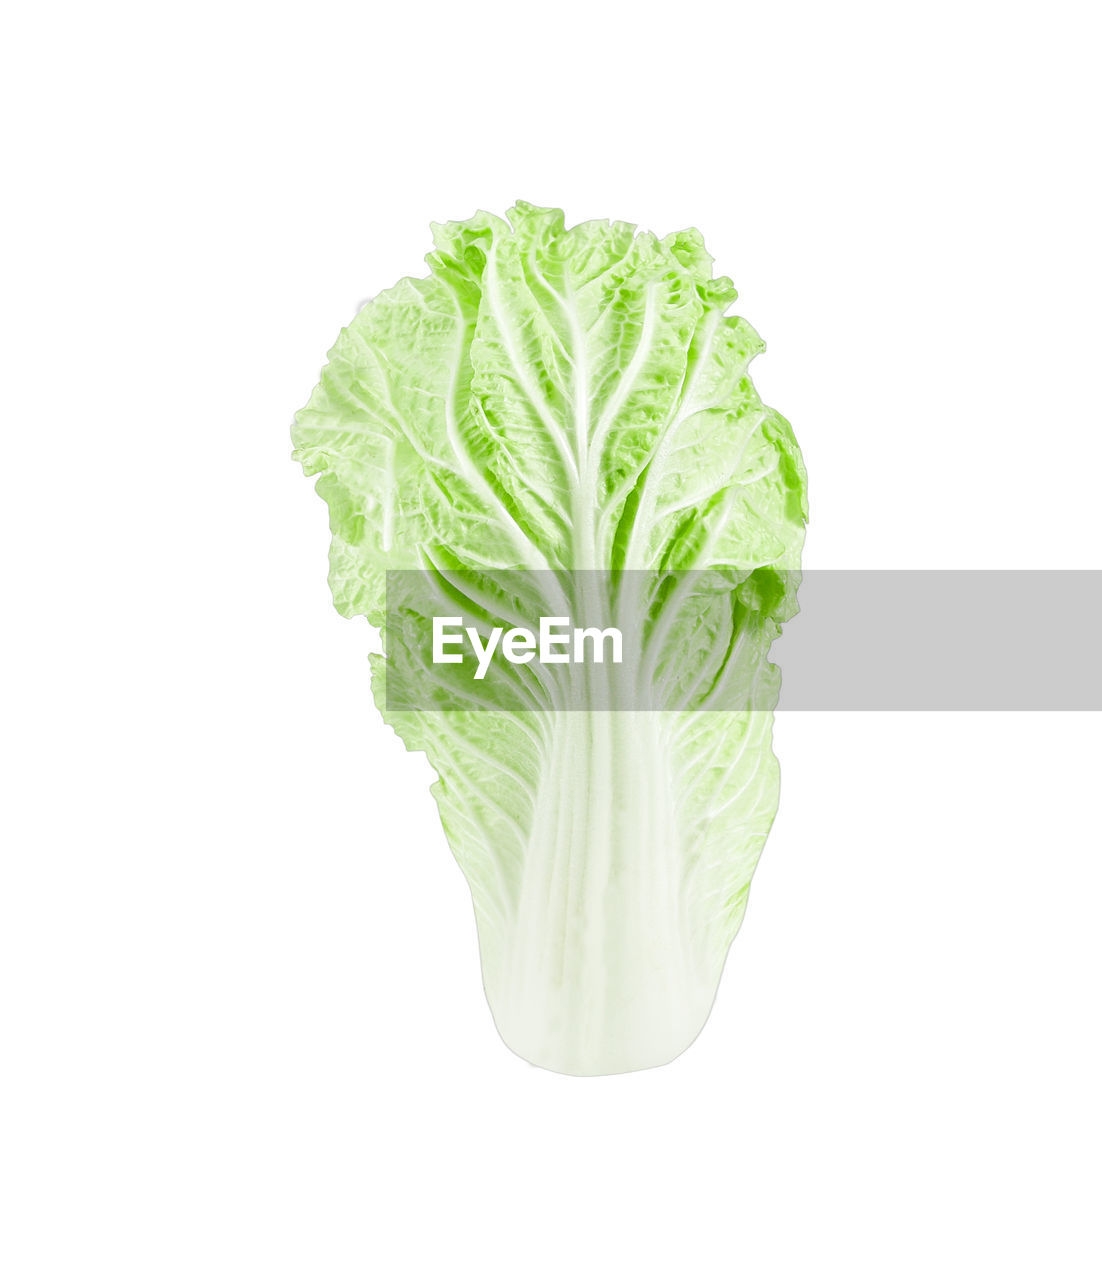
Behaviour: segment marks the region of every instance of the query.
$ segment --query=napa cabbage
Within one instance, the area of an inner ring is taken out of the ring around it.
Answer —
[[[292,429],[296,456],[328,505],[332,535],[329,580],[337,610],[380,627],[385,655],[374,658],[373,685],[382,713],[411,750],[424,751],[439,778],[432,787],[448,841],[473,893],[485,992],[502,1039],[530,1062],[572,1075],[622,1072],[665,1063],[691,1043],[706,1019],[779,798],[771,729],[780,680],[768,649],[793,611],[806,516],[805,471],[790,425],[758,398],[747,369],[764,345],[750,324],[729,312],[737,294],[692,229],[661,238],[623,222],[593,221],[567,228],[561,211],[520,203],[507,214],[435,225],[427,277],[404,279],[366,304],[338,337],[316,389]],[[486,663],[476,684],[471,663],[433,664],[426,631],[443,615],[500,630],[549,615],[625,627],[625,663],[574,668]]]

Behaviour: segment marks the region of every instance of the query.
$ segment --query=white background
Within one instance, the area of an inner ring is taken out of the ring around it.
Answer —
[[[782,715],[776,730],[785,794],[712,1018],[696,1045],[671,1066],[628,1077],[576,1081],[531,1068],[501,1045],[481,993],[470,902],[426,793],[430,770],[383,726],[368,696],[366,625],[340,620],[327,598],[325,510],[289,458],[288,429],[338,331],[364,298],[421,267],[430,221],[504,209],[518,197],[666,231],[697,224],[771,350],[754,367],[759,390],[794,422],[812,479],[811,567],[1100,567],[1098,45],[1092,4],[756,5],[376,5],[28,5],[6,25],[0,78],[8,140],[4,249],[4,837],[0,905],[0,1272],[9,1279],[605,1277],[1095,1277],[1099,1275],[1099,717],[1083,715]],[[1044,599],[1055,647],[1059,653],[1060,600]]]

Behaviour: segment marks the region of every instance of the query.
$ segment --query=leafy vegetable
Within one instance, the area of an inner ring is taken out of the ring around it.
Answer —
[[[764,345],[746,321],[725,314],[736,295],[692,229],[659,239],[626,223],[595,221],[565,229],[562,212],[519,203],[504,220],[489,214],[435,227],[427,279],[405,279],[367,304],[338,338],[318,387],[294,427],[295,454],[330,507],[330,583],[337,609],[381,627],[389,659],[375,661],[376,702],[410,749],[424,750],[440,778],[433,787],[449,843],[472,888],[487,996],[501,1035],[516,1052],[538,1065],[579,1075],[627,1071],[667,1062],[691,1043],[707,1016],[778,801],[778,772],[770,741],[780,675],[766,657],[781,622],[792,614],[806,511],[804,469],[790,426],[759,400],[746,369]],[[566,680],[563,668],[501,667],[480,684],[471,683],[472,664],[433,666],[415,628],[434,612],[509,623],[541,612],[619,619],[637,643],[626,669],[589,665]]]

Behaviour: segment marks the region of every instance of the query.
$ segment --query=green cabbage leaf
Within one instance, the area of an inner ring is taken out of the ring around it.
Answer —
[[[744,917],[750,881],[777,808],[779,779],[771,735],[780,678],[767,653],[794,604],[806,516],[806,475],[789,423],[759,400],[747,368],[764,344],[745,319],[727,314],[737,295],[692,229],[659,239],[624,222],[593,221],[567,228],[561,211],[520,203],[503,219],[488,213],[435,227],[428,277],[403,280],[365,305],[338,338],[318,385],[292,430],[296,456],[328,505],[332,535],[329,581],[338,611],[380,627],[386,656],[374,658],[375,700],[410,749],[424,751],[439,777],[433,788],[447,838],[473,893],[486,995],[503,1040],[530,1062],[574,1075],[629,1071],[668,1062],[693,1041],[708,1015],[731,941]],[[535,666],[496,671],[492,682],[473,683],[470,664],[437,666],[406,629],[435,610],[505,623],[547,612],[615,618],[637,642],[625,670],[591,666],[566,678]]]

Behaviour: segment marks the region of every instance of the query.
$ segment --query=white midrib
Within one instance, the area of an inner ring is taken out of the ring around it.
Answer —
[[[524,363],[518,356],[509,325],[501,308],[498,281],[496,254],[495,250],[488,256],[485,274],[485,297],[501,338],[502,343],[516,377],[548,433],[567,473],[568,479],[577,482],[577,472],[575,460],[566,437],[542,395],[527,373]]]
[[[607,675],[604,668],[589,667],[585,672],[589,705],[598,712],[571,712],[575,729],[581,724],[586,741],[584,753],[590,765],[581,781],[581,794],[559,796],[568,813],[573,800],[573,819],[565,870],[564,937],[573,929],[573,920],[584,921],[559,973],[564,986],[579,986],[574,965],[589,973],[603,973],[607,959],[607,889],[612,873],[614,835],[611,820],[611,795],[617,783],[612,770],[613,741],[609,732]],[[573,569],[583,571],[573,579],[583,625],[599,624],[604,610],[597,577],[592,571],[598,569],[596,536],[597,516],[596,486],[600,452],[590,438],[590,372],[587,347],[573,291],[567,286],[560,303],[570,331],[574,373],[572,393],[576,475],[571,512]],[[605,1024],[608,992],[599,984],[577,1010],[580,1016],[579,1033],[584,1041]],[[530,848],[529,857],[540,858]]]
[[[473,460],[468,447],[459,430],[455,405],[457,393],[462,351],[467,343],[468,324],[457,295],[449,289],[455,304],[458,340],[445,407],[446,431],[451,449],[459,464],[462,475],[472,486],[489,509],[496,513],[523,563],[530,558],[535,561],[535,567],[550,570],[551,566],[545,555],[520,526],[500,501]]]
[[[664,472],[671,446],[681,426],[701,408],[693,399],[701,371],[711,354],[714,338],[721,319],[715,314],[709,320],[702,351],[688,383],[683,387],[673,416],[667,421],[657,442],[651,460],[644,473],[636,514],[625,555],[625,569],[641,569],[647,567],[645,561],[646,551],[655,515],[656,491]]]
[[[573,293],[568,288],[561,306],[569,324],[574,363],[573,396],[573,438],[576,479],[574,484],[571,512],[574,570],[588,570],[597,569],[595,531],[596,477],[590,460],[595,456],[590,450],[589,371],[585,338],[580,325]]]

